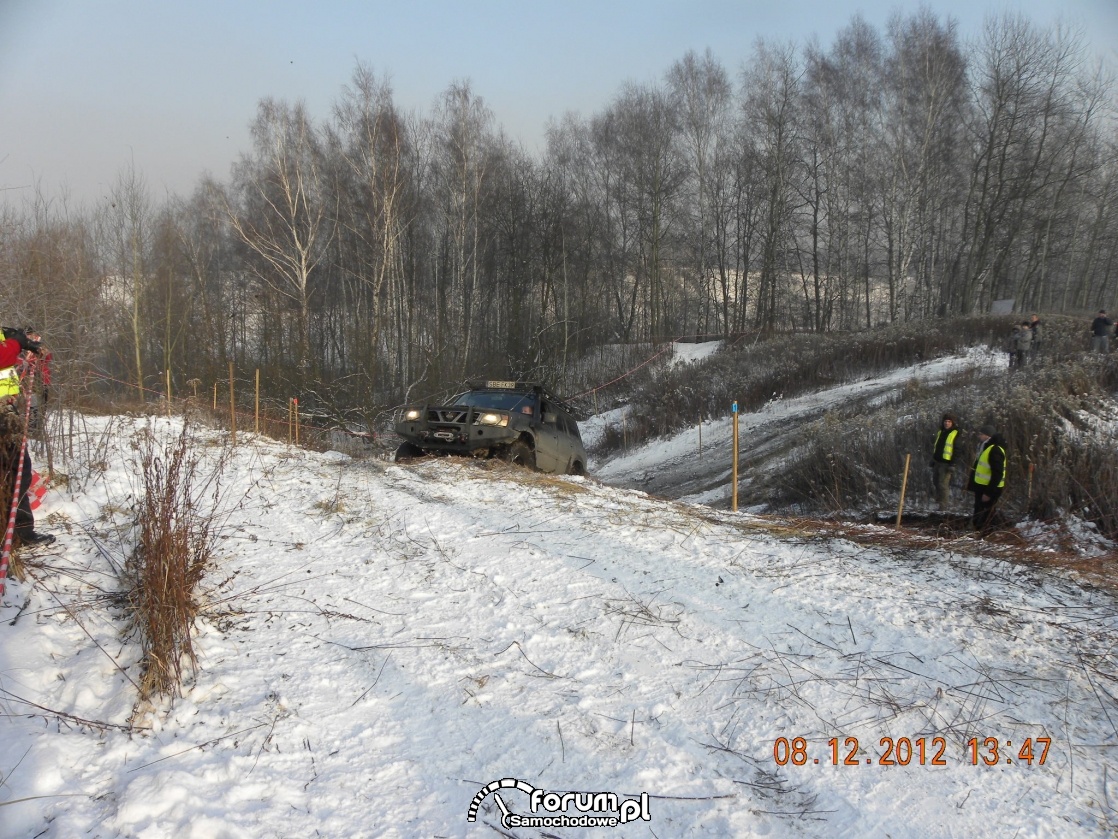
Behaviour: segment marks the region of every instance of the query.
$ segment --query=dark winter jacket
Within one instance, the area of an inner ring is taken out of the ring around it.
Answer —
[[[1096,338],[1110,335],[1110,327],[1113,326],[1113,321],[1107,317],[1099,314],[1092,323],[1092,333]]]
[[[998,434],[986,440],[978,452],[971,468],[971,473],[967,489],[971,492],[987,493],[992,492],[1000,492],[1005,479],[1006,459],[1005,442]],[[987,463],[989,470],[988,479],[985,473]],[[984,458],[988,449],[990,454]]]

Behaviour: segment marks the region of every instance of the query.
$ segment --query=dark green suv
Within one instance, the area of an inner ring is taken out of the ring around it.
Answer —
[[[479,457],[495,457],[547,473],[585,475],[587,458],[572,408],[537,384],[511,381],[487,381],[473,384],[446,405],[410,405],[400,410],[394,429],[404,441],[396,451],[395,461],[407,461],[426,454],[444,454]]]

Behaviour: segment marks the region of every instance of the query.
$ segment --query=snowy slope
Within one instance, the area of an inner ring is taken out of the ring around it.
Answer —
[[[831,410],[856,404],[870,406],[887,401],[915,381],[930,385],[965,377],[971,369],[1004,366],[1004,354],[975,348],[965,353],[898,368],[886,375],[867,378],[795,397],[778,395],[759,410],[739,413],[741,484],[743,490],[755,482],[764,484],[768,470],[779,468],[779,461],[799,442],[800,428]],[[591,472],[608,484],[636,488],[665,497],[726,507],[730,497],[732,468],[732,418],[727,405],[727,416],[703,422],[701,432],[698,426],[647,446],[640,446],[599,461],[591,459]],[[604,425],[620,426],[627,412],[624,408],[591,420],[583,436],[592,447],[605,432]]]
[[[1113,836],[1118,822],[1111,789],[1118,766],[1115,596],[1059,574],[957,553],[873,550],[805,534],[762,519],[658,500],[586,479],[554,479],[510,469],[446,460],[403,467],[244,438],[225,470],[220,561],[209,576],[209,615],[197,625],[201,669],[179,698],[156,709],[134,709],[137,642],[123,636],[113,569],[126,552],[135,467],[128,434],[147,420],[89,420],[86,463],[71,463],[72,494],[48,494],[46,514],[59,542],[26,582],[10,584],[0,606],[0,837],[698,836],[967,837]],[[610,792],[623,802],[647,793],[647,816],[617,827],[499,828],[502,804],[516,814],[530,811],[529,786],[542,791]],[[885,738],[926,747],[904,765],[884,765]],[[804,737],[803,765],[778,765],[773,744]],[[222,447],[204,432],[197,450],[217,459]],[[1035,748],[1032,766],[1017,757],[1027,737]],[[175,434],[174,421],[154,420],[158,434]],[[1000,741],[995,758],[984,739]]]

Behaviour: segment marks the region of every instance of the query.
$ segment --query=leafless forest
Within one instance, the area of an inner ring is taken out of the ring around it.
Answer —
[[[687,53],[652,82],[624,84],[600,113],[556,116],[539,155],[510,140],[469,83],[452,83],[428,113],[405,112],[395,104],[389,83],[359,64],[329,114],[310,114],[302,104],[270,97],[251,115],[252,141],[223,179],[203,180],[189,196],[156,197],[136,168],[124,165],[107,201],[87,208],[42,193],[7,205],[0,226],[0,312],[42,330],[74,383],[86,372],[159,391],[169,370],[174,391],[226,377],[230,361],[242,372],[260,369],[264,390],[277,398],[302,393],[313,407],[383,409],[478,374],[541,376],[570,391],[577,362],[605,344],[655,342],[688,335],[790,330],[828,332],[987,310],[993,300],[1014,299],[1017,311],[1080,313],[1118,306],[1115,81],[1075,33],[1007,15],[965,35],[930,11],[895,18],[882,32],[856,18],[828,44],[758,43],[741,67],[726,67],[713,54]]]

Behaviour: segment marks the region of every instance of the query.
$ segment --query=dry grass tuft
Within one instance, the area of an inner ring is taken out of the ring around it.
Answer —
[[[126,564],[127,598],[132,625],[140,635],[143,650],[140,689],[142,700],[174,692],[181,685],[184,665],[196,670],[197,662],[191,639],[194,620],[201,609],[197,589],[213,556],[216,535],[213,505],[202,506],[203,495],[210,488],[217,497],[217,473],[199,481],[199,458],[192,453],[189,426],[184,424],[181,434],[162,451],[150,431],[138,441],[143,485],[137,511],[138,536],[133,553]]]

